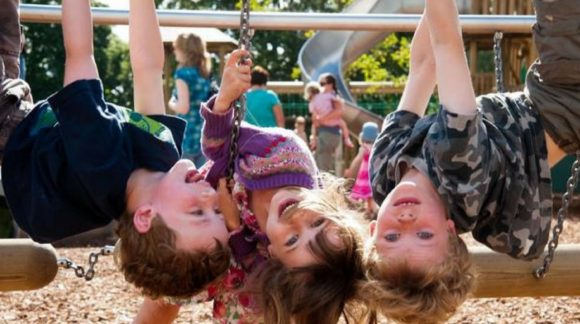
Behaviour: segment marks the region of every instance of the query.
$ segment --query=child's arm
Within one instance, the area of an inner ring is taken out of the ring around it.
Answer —
[[[426,0],[426,6],[425,11],[430,32],[430,36],[436,63],[436,79],[438,86],[438,91],[441,103],[448,111],[462,115],[473,115],[476,111],[476,102],[469,69],[464,51],[464,46],[458,16],[456,4],[454,0]]]
[[[159,27],[156,14],[154,1],[150,0],[130,0],[129,31],[129,41],[131,65],[134,76],[134,100],[135,110],[143,115],[164,114],[165,112],[162,75],[164,60],[164,54]]]
[[[75,81],[83,79],[97,79],[99,75],[93,55],[93,26],[89,0],[63,0],[62,5],[62,24],[64,44],[66,56],[65,66],[64,81],[65,86]]]
[[[218,205],[221,211],[224,216],[224,220],[227,228],[230,232],[234,231],[240,228],[241,224],[240,217],[240,213],[229,190],[226,178],[220,178],[218,184],[217,193],[218,201]]]
[[[188,86],[186,82],[180,79],[175,80],[177,93],[177,98],[172,97],[168,104],[169,108],[175,112],[181,114],[187,114],[190,109],[190,95]]]
[[[436,77],[435,60],[432,47],[431,47],[429,27],[424,13],[415,32],[411,43],[409,75],[400,101],[397,110],[403,110],[412,112],[420,116],[423,116],[435,86]]]
[[[224,70],[220,89],[217,95],[213,111],[217,113],[225,113],[239,97],[249,89],[251,85],[251,64],[238,64],[241,58],[247,56],[248,52],[241,50],[237,50],[232,52],[226,63]]]
[[[309,145],[312,150],[316,149],[317,134],[318,120],[318,114],[317,114],[313,112],[311,114],[311,133],[309,141]]]
[[[153,300],[147,297],[145,297],[143,302],[134,320],[133,319],[133,324],[153,324],[172,323],[177,317],[180,307],[181,306],[177,305],[166,303],[161,300]]]
[[[247,51],[235,50],[229,57],[223,72],[221,87],[216,97],[201,106],[201,114],[204,121],[201,144],[204,155],[213,161],[224,160],[228,158],[231,141],[233,122],[233,111],[231,108],[235,100],[250,88],[251,70],[249,65],[238,65],[239,59],[249,53]],[[211,172],[211,181],[212,185],[217,185],[217,178],[224,176]],[[240,139],[237,140],[239,145],[241,141],[244,133],[240,131]],[[219,167],[214,167],[213,170]]]
[[[363,159],[364,153],[364,148],[362,144],[359,148],[358,152],[354,159],[352,161],[350,165],[344,172],[344,177],[349,178],[353,178],[357,177],[358,172]]]

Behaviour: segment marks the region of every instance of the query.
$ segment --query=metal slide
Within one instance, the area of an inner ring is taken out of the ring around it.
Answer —
[[[349,127],[354,134],[358,134],[363,124],[368,121],[374,121],[381,125],[383,118],[363,108],[357,106],[343,78],[343,68],[349,65],[361,55],[367,52],[390,33],[377,31],[319,31],[303,45],[299,54],[298,62],[305,80],[317,80],[322,73],[331,73],[337,77],[337,87],[341,96],[345,99],[346,112],[343,116]],[[420,14],[423,10],[424,0],[356,0],[343,11],[347,13],[362,13],[385,14],[389,13],[412,14]],[[459,12],[463,14],[469,13],[472,0],[457,0]]]

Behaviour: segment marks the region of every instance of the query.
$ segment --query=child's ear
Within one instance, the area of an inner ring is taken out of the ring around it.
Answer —
[[[369,223],[369,235],[372,236],[374,235],[375,230],[377,221],[375,220],[374,220]]]
[[[267,248],[268,250],[268,254],[271,256],[269,257],[274,257],[275,255],[271,244],[269,244]]]
[[[455,226],[453,220],[449,219],[447,221],[447,227],[449,232],[455,234],[455,235],[457,234],[456,231]]]
[[[138,208],[133,215],[133,224],[135,228],[138,232],[142,234],[146,233],[150,230],[152,221],[155,214],[151,206],[150,205],[146,205]]]

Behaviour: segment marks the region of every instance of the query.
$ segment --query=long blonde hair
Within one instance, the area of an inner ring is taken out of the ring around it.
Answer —
[[[184,53],[186,59],[182,66],[197,67],[201,75],[206,78],[209,77],[211,66],[211,61],[206,49],[206,44],[200,37],[193,33],[183,33],[178,36],[173,45],[175,49],[178,49]]]

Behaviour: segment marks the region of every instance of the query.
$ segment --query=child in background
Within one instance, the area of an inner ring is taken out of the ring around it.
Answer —
[[[306,143],[308,143],[307,136],[305,131],[306,121],[304,117],[303,116],[299,116],[295,118],[294,130],[295,134],[299,137]]]
[[[359,136],[360,146],[358,154],[352,162],[349,169],[345,171],[345,176],[352,172],[350,169],[355,165],[359,165],[358,170],[353,188],[352,188],[350,197],[355,200],[364,202],[365,210],[367,217],[373,218],[373,216],[376,211],[377,207],[372,197],[372,192],[369,177],[369,159],[372,146],[378,134],[378,125],[373,122],[366,122],[363,126]]]
[[[310,82],[305,87],[304,97],[309,103],[309,110],[313,117],[312,120],[312,137],[316,139],[318,126],[324,126],[331,127],[336,126],[340,128],[345,145],[350,148],[354,147],[354,145],[350,139],[350,132],[345,121],[341,118],[323,119],[327,116],[335,109],[335,105],[342,103],[337,96],[337,90],[334,82],[324,81],[322,83]],[[335,79],[330,74],[329,78]]]
[[[2,178],[8,203],[16,222],[36,241],[49,242],[106,225],[114,219],[119,220],[118,233],[121,239],[120,259],[125,278],[153,298],[164,296],[185,297],[196,293],[224,274],[230,265],[230,252],[227,247],[228,231],[217,208],[215,190],[206,182],[201,180],[192,161],[178,160],[186,122],[178,118],[164,115],[162,71],[164,62],[162,44],[153,1],[132,0],[130,15],[130,46],[131,64],[134,75],[135,111],[105,102],[101,83],[93,56],[93,24],[88,0],[64,0],[62,18],[63,34],[66,53],[64,88],[41,102],[17,125],[23,109],[14,110],[29,92],[18,86],[9,88],[11,106],[2,102],[2,132],[8,140],[4,150]]]
[[[549,165],[558,161],[564,150],[571,152],[580,148],[580,115],[578,111],[580,78],[569,70],[580,68],[580,29],[577,23],[580,12],[580,0],[535,0],[537,22],[532,32],[541,58],[530,67],[525,92],[490,94],[475,98],[464,51],[454,0],[426,0],[426,10],[413,39],[409,79],[397,110],[385,119],[383,131],[376,142],[371,155],[371,181],[375,200],[381,204],[377,221],[371,224],[372,239],[369,245],[367,264],[369,269],[368,300],[382,313],[392,319],[405,322],[440,322],[446,320],[465,299],[474,284],[466,245],[457,234],[470,231],[475,239],[496,251],[518,259],[530,260],[541,256],[548,240],[552,211],[551,183]],[[442,106],[438,114],[422,117],[436,80]]]
[[[174,74],[175,86],[172,96],[168,104],[169,108],[178,114],[176,115],[186,120],[187,124],[183,146],[183,157],[192,160],[196,166],[201,166],[206,160],[201,151],[200,141],[201,137],[202,120],[199,111],[200,104],[208,98],[210,91],[210,83],[209,78],[211,66],[211,61],[209,55],[206,50],[205,42],[198,36],[192,33],[184,33],[179,35],[173,44],[176,59],[178,66]]]
[[[356,295],[356,288],[364,278],[362,266],[362,233],[357,221],[361,217],[353,210],[349,209],[343,191],[337,191],[337,185],[319,188],[320,178],[313,157],[307,146],[293,131],[280,128],[261,128],[242,123],[237,144],[239,149],[235,158],[234,196],[240,207],[243,224],[239,231],[245,233],[245,242],[254,242],[255,248],[247,253],[260,253],[265,260],[256,278],[257,296],[263,309],[266,323],[279,323],[293,320],[298,323],[336,323],[345,310],[349,308]],[[202,106],[201,113],[205,121],[202,142],[204,153],[214,163],[206,178],[211,183],[217,186],[218,180],[226,174],[232,136],[233,114],[232,103],[250,87],[250,66],[236,64],[249,53],[237,50],[233,52],[227,62],[223,74],[221,87],[217,96]]]

